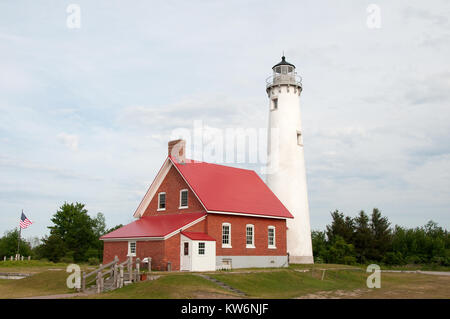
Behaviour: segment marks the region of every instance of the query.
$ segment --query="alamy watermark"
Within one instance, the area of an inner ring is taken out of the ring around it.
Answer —
[[[80,29],[81,27],[81,9],[80,5],[76,4],[69,4],[66,9],[66,11],[69,15],[67,16],[66,23],[67,28],[72,29]]]
[[[367,7],[366,11],[368,14],[366,21],[366,24],[369,29],[380,29],[381,27],[381,9],[379,5],[375,4],[371,4]]]
[[[81,287],[81,270],[79,265],[75,264],[71,264],[67,266],[66,271],[66,272],[71,273],[68,277],[66,281],[66,284],[69,289],[75,289],[73,288],[80,289]]]
[[[381,288],[381,273],[380,266],[376,264],[372,264],[367,267],[366,272],[372,273],[373,274],[369,275],[366,281],[366,284],[368,288]]]
[[[180,128],[174,129],[171,133],[170,139],[182,139],[186,141],[186,157],[192,159],[193,164],[197,161],[203,161],[211,163],[240,164],[249,164],[260,165],[260,174],[272,174],[276,172],[279,166],[280,129],[276,128],[253,128],[249,127],[243,128],[226,128],[222,129],[206,125],[200,120],[194,120],[192,128]],[[173,148],[171,155],[176,159],[178,149]],[[291,143],[296,143],[294,138]],[[269,136],[269,144],[266,143]]]

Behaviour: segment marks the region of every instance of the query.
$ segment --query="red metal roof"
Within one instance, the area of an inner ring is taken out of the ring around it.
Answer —
[[[215,164],[188,160],[184,163],[178,163],[176,160],[169,156],[175,166],[182,175],[208,211],[230,212],[284,218],[293,218],[293,216],[264,182],[254,171]]]
[[[101,237],[101,239],[137,238],[148,237],[163,237],[187,225],[206,215],[203,211],[198,213],[172,214],[162,215],[146,216],[139,219],[112,232]]]
[[[199,232],[186,232],[182,231],[181,234],[193,240],[212,241],[216,241],[215,239],[205,233]]]

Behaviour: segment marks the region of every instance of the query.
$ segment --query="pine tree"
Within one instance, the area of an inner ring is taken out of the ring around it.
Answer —
[[[337,210],[331,213],[332,219],[332,224],[326,226],[327,230],[326,232],[328,240],[332,243],[335,241],[337,236],[342,237],[347,243],[352,242],[353,238],[354,227],[352,218],[346,216],[342,213]]]
[[[392,238],[391,234],[390,223],[386,217],[382,217],[380,211],[376,208],[374,208],[371,216],[370,225],[371,230],[373,238],[369,255],[369,258],[374,261],[382,261],[385,253],[391,248],[392,244]]]
[[[370,226],[369,225],[369,218],[367,214],[362,210],[361,210],[358,216],[354,218],[355,231],[354,238],[354,243],[357,261],[360,263],[366,263],[370,248],[373,238]]]

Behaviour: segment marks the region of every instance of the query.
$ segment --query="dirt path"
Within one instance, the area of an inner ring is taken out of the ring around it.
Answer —
[[[71,293],[67,294],[63,294],[51,295],[41,296],[37,296],[22,298],[17,298],[20,299],[62,299],[76,297],[80,297],[87,296],[90,294],[86,293]]]

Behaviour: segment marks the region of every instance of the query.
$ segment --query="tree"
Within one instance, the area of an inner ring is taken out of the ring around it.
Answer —
[[[392,238],[391,234],[390,223],[386,217],[382,217],[380,211],[376,208],[374,208],[371,215],[370,226],[373,238],[370,247],[369,260],[380,261],[383,259],[385,253],[391,248],[392,242]]]
[[[354,255],[354,247],[352,244],[348,244],[341,236],[337,235],[331,246],[330,246],[327,261],[329,263],[352,264],[356,262]]]
[[[19,234],[19,229],[14,229],[9,231],[5,232],[5,234],[0,240],[0,257],[7,256],[15,256],[17,253]],[[31,256],[31,248],[30,243],[21,238],[20,241],[20,247],[19,254],[22,256]]]
[[[312,242],[312,246],[314,258],[316,263],[322,263],[326,261],[328,250],[327,246],[326,235],[324,231],[312,231],[311,234]]]
[[[45,236],[42,240],[42,244],[35,248],[35,252],[36,258],[40,259],[45,258],[53,262],[59,262],[61,258],[67,255],[69,251],[66,244],[63,239],[59,236],[55,234],[51,234],[50,236]]]
[[[355,230],[353,243],[354,243],[356,256],[358,263],[366,263],[369,251],[373,238],[371,230],[369,226],[369,218],[362,209],[358,216],[354,218],[354,224]]]
[[[329,241],[334,242],[337,236],[341,237],[347,242],[351,242],[353,238],[354,227],[352,219],[337,210],[331,213],[332,219],[332,225],[327,225],[326,229],[327,229],[326,233]]]
[[[73,255],[74,262],[85,261],[87,257],[87,253],[90,248],[98,248],[98,238],[95,232],[101,229],[101,218],[94,220],[90,218],[83,204],[79,203],[72,204],[64,203],[60,208],[53,216],[51,220],[54,225],[49,227],[50,231],[50,236],[45,243],[47,245],[59,242],[64,244],[64,249],[58,249],[59,254],[55,255],[54,253],[48,254],[52,259],[61,258],[68,254]],[[61,255],[64,251],[65,255]]]

